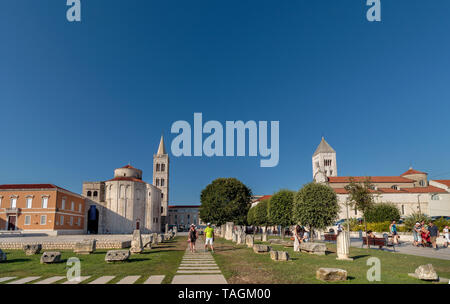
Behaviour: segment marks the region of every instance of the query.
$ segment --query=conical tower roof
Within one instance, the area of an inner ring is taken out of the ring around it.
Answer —
[[[160,155],[167,154],[165,148],[163,136],[162,134],[160,141],[157,153],[157,155]]]
[[[320,153],[336,153],[334,149],[328,144],[324,138],[323,136],[322,139],[316,150],[313,155],[314,156]]]

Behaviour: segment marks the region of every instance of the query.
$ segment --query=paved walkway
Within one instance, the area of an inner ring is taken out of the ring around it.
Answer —
[[[201,236],[196,243],[196,253],[191,253],[188,247],[176,274],[172,280],[172,284],[227,284],[225,279],[215,261],[211,253],[204,251],[204,241]]]
[[[446,260],[450,260],[450,248],[443,248],[441,245],[437,251],[431,248],[415,247],[409,242],[403,242],[399,246],[395,246],[395,252],[399,253],[425,257],[429,258],[433,258]],[[362,242],[360,239],[351,238],[351,246],[361,248]],[[394,252],[391,246],[387,248],[383,248],[384,251]],[[377,246],[371,246],[371,249],[379,250]],[[365,245],[364,248],[368,248]]]
[[[56,276],[40,280],[38,280],[42,277],[36,276],[31,276],[18,279],[17,277],[0,277],[0,282],[4,282],[7,284],[27,284],[25,283],[34,284],[52,284],[63,280],[62,284],[79,284],[88,279],[92,276],[81,276],[79,281],[67,281],[65,276]],[[164,275],[152,275],[142,284],[161,284],[161,283],[165,277]],[[87,284],[106,284],[112,280],[117,276],[101,276],[90,282]],[[123,278],[115,284],[134,284],[141,276],[137,275],[135,276],[127,276]]]

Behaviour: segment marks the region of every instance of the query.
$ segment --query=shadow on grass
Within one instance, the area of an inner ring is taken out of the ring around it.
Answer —
[[[6,264],[18,262],[27,262],[32,260],[30,259],[22,259],[18,258],[20,259],[16,259],[8,260],[7,259]]]
[[[369,255],[358,255],[350,257],[353,258],[355,260],[366,257],[371,256]]]

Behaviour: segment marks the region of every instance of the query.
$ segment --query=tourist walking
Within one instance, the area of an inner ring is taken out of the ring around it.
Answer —
[[[416,246],[422,246],[421,231],[421,226],[419,222],[416,222],[416,223],[412,230],[414,240],[413,245]]]
[[[190,252],[194,253],[195,251],[195,244],[198,237],[198,233],[196,229],[194,224],[191,224],[188,235],[188,241],[190,245]]]
[[[437,237],[439,237],[439,230],[437,226],[431,221],[428,226],[428,230],[430,234],[430,241],[432,245],[432,246],[436,251],[438,248],[436,243]]]
[[[294,251],[300,251],[300,244],[302,241],[303,237],[303,233],[302,228],[300,225],[296,225],[294,232]]]
[[[392,236],[393,240],[394,245],[399,243],[398,240],[399,237],[397,229],[396,221],[394,219],[390,225],[390,232]]]
[[[214,239],[214,230],[211,226],[211,223],[207,223],[207,226],[204,231],[206,240],[205,241],[205,251],[209,250],[208,249],[207,246],[210,245],[212,253],[214,253],[214,249],[213,245]]]
[[[444,247],[447,248],[449,246],[450,242],[449,226],[445,226],[443,230],[444,242]]]

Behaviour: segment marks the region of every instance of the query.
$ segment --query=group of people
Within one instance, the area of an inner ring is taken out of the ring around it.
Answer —
[[[426,247],[431,247],[437,250],[438,248],[436,241],[440,234],[437,226],[431,221],[426,226],[425,221],[417,222],[413,228],[413,234],[414,240],[413,245],[419,247],[419,246]],[[450,242],[449,227],[445,226],[443,230],[443,235],[445,240],[444,243],[444,247],[448,247]]]
[[[294,251],[299,251],[300,249],[299,250],[300,243],[305,242],[309,242],[310,234],[303,226],[298,225],[295,227],[294,234]]]
[[[210,245],[211,250],[214,254],[214,249],[213,245],[214,239],[214,228],[212,228],[210,223],[207,223],[207,227],[204,230],[205,237],[205,241],[204,250],[207,251],[208,247],[206,246]],[[188,240],[190,251],[192,253],[196,252],[195,245],[199,234],[197,229],[196,228],[195,224],[191,224],[188,234]]]

